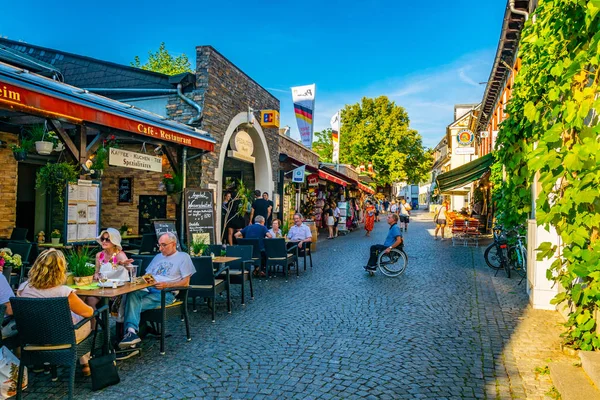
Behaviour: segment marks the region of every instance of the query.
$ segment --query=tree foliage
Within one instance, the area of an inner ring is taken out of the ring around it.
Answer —
[[[167,51],[164,41],[160,45],[158,50],[154,53],[150,51],[148,54],[148,60],[145,64],[141,64],[140,57],[135,55],[134,62],[131,63],[131,66],[142,69],[162,73],[168,75],[175,75],[186,72],[192,72],[191,65],[187,55],[184,54],[174,57]]]
[[[329,163],[332,162],[333,143],[332,138],[332,128],[328,128],[319,132],[315,132],[316,141],[313,141],[312,150],[319,154],[320,161]]]
[[[516,76],[512,100],[507,105],[508,119],[501,125],[497,142],[498,161],[503,164],[506,171],[499,206],[507,222],[522,222],[529,211],[530,193],[529,183],[538,172],[540,192],[536,202],[536,221],[547,228],[554,227],[564,245],[558,248],[547,241],[537,248],[539,260],[548,259],[553,261],[546,277],[560,283],[566,289],[552,300],[556,304],[567,302],[572,308],[564,337],[566,344],[585,350],[600,349],[600,338],[596,330],[595,312],[600,304],[600,197],[597,192],[600,185],[600,128],[598,117],[600,110],[599,86],[600,60],[600,0],[541,0],[536,11],[536,19],[530,18],[523,32],[519,53],[522,58],[522,68]]]
[[[371,160],[376,173],[374,179],[377,184],[381,186],[397,181],[407,181],[411,183],[417,183],[423,180],[430,171],[433,159],[431,151],[427,151],[423,148],[422,139],[416,130],[409,128],[409,118],[405,109],[391,101],[385,95],[375,98],[363,98],[361,102],[353,105],[346,105],[342,112],[342,123],[340,135],[340,156],[341,162],[357,166],[361,164],[367,165]]]

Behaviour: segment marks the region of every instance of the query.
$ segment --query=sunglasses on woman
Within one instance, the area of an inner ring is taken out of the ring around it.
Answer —
[[[110,242],[110,238],[108,237],[103,237],[99,240],[102,242]]]

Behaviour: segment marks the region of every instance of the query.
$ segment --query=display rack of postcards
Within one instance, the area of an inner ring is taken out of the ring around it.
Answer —
[[[82,180],[78,180],[77,183],[68,183],[67,187],[65,221],[65,240],[66,244],[86,243],[95,241],[99,233],[101,193],[100,181]]]
[[[348,232],[346,224],[347,219],[348,215],[348,202],[343,201],[341,201],[337,204],[340,211],[340,215],[338,223],[338,232],[341,234],[347,234]]]

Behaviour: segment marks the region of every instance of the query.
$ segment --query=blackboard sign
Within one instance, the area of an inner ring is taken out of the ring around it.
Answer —
[[[198,241],[203,241],[207,244],[216,244],[215,239],[215,215],[213,189],[188,189],[185,190],[185,210],[187,226],[187,238],[188,244]]]
[[[132,203],[133,197],[133,180],[132,176],[127,178],[118,178],[118,203]]]
[[[158,220],[153,220],[153,223],[156,234],[157,239],[160,239],[160,236],[165,233],[172,232],[177,238],[177,250],[181,252],[181,247],[179,241],[176,228],[176,219],[166,219],[160,220],[156,219]]]

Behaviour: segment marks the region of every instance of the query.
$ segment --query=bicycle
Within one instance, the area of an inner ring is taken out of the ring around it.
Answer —
[[[381,252],[378,257],[376,269],[380,270],[383,274],[389,277],[396,277],[401,275],[406,270],[408,263],[408,257],[404,250],[396,248],[392,248],[388,253]],[[368,269],[369,275],[373,276],[376,270],[369,270]]]
[[[504,269],[508,278],[511,276],[511,267],[508,258],[508,241],[502,225],[497,225],[493,227],[494,243],[490,244],[486,249],[484,253],[484,258],[488,266],[496,271],[496,275],[500,269]]]
[[[521,234],[520,232],[524,227],[520,225],[509,231],[509,236],[516,238],[515,244],[509,246],[508,251],[508,260],[511,265],[512,269],[519,274],[522,278],[526,278],[527,256],[527,252],[523,242],[526,236]]]

